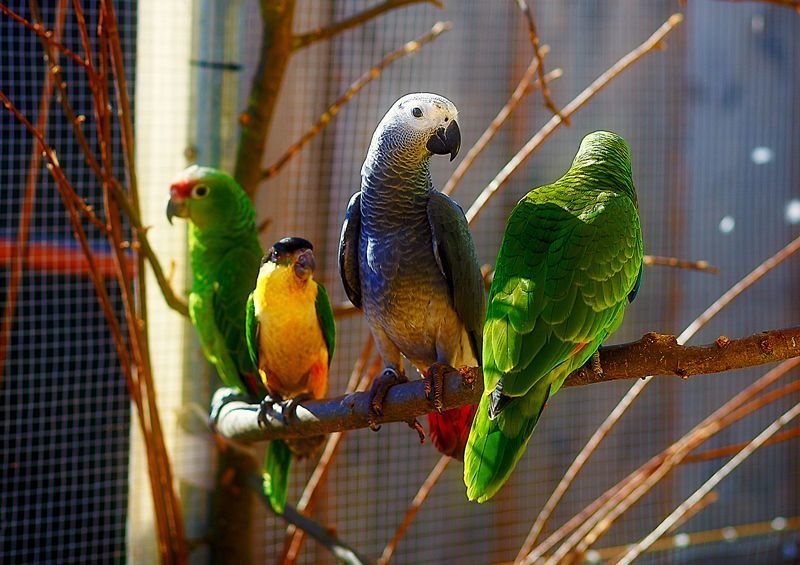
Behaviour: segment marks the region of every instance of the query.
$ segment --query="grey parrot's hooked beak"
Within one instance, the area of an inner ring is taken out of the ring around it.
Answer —
[[[296,252],[293,267],[294,272],[297,277],[302,280],[308,280],[312,275],[316,266],[313,251],[309,249],[305,249],[299,252]]]
[[[459,151],[461,143],[461,136],[459,126],[454,119],[446,128],[442,127],[437,128],[435,134],[427,141],[426,148],[434,154],[443,155],[450,154],[450,162],[456,157]]]

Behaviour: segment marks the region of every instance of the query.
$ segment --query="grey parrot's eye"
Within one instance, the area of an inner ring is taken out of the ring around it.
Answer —
[[[209,190],[207,186],[203,185],[196,185],[192,190],[192,198],[203,198],[208,194]]]
[[[413,116],[417,118],[421,118],[423,114],[422,110],[418,107],[414,107],[411,112]]]

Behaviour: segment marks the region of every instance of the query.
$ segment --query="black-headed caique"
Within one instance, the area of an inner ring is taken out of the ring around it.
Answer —
[[[568,172],[555,183],[534,189],[517,204],[509,218],[496,263],[484,329],[483,364],[485,390],[471,429],[465,456],[464,478],[468,499],[484,502],[493,496],[507,480],[524,451],[548,398],[559,389],[568,375],[591,359],[603,341],[619,327],[627,304],[635,298],[641,280],[643,245],[628,145],[616,134],[601,131],[586,135]]]
[[[456,202],[433,188],[429,166],[432,155],[450,155],[451,161],[458,152],[461,140],[455,105],[447,99],[435,94],[418,93],[405,96],[394,103],[376,128],[361,173],[361,189],[350,199],[340,241],[340,273],[347,295],[356,307],[363,309],[385,366],[383,373],[376,378],[371,391],[371,423],[375,425],[379,417],[382,402],[390,386],[405,381],[403,355],[429,380],[441,379],[444,366],[476,365],[480,363],[482,332],[485,309],[485,292],[476,253],[464,213]],[[431,439],[441,452],[461,459],[475,407],[464,407],[428,415]],[[433,398],[437,406],[442,398]]]
[[[290,415],[295,402],[304,399],[320,399],[326,395],[328,387],[328,373],[335,346],[335,328],[332,308],[325,288],[314,279],[315,262],[312,243],[297,236],[279,240],[265,254],[259,271],[256,286],[247,303],[247,344],[252,362],[256,367],[272,401],[294,401],[287,411]],[[286,502],[291,456],[306,457],[314,453],[324,440],[324,436],[313,437],[270,442],[268,446],[264,487],[273,509],[281,514]],[[262,403],[262,410],[269,410],[269,402]]]

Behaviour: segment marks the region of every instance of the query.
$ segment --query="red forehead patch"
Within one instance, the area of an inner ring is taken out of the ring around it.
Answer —
[[[193,186],[193,182],[189,180],[179,180],[172,183],[170,189],[171,197],[175,198],[179,198],[186,199],[191,195],[191,191]]]

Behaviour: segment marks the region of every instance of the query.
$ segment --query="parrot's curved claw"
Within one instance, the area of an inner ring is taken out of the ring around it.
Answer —
[[[445,379],[447,375],[458,372],[455,368],[443,363],[435,363],[429,367],[424,378],[425,384],[425,395],[428,400],[431,401],[435,409],[440,413],[443,411],[443,399]]]
[[[410,428],[418,433],[419,439],[421,444],[425,444],[425,439],[426,437],[424,429],[417,419],[414,419],[407,422]]]
[[[279,417],[274,408],[274,407],[278,402],[267,394],[260,403],[260,407],[258,415],[258,422],[265,427],[269,427],[269,417],[275,418]]]
[[[386,367],[383,372],[374,379],[370,390],[368,423],[371,430],[377,431],[381,428],[378,421],[382,414],[382,406],[388,392],[393,386],[407,382],[408,380],[406,376],[398,373],[394,368]]]
[[[297,416],[296,412],[298,407],[302,402],[313,399],[312,394],[306,393],[302,393],[284,402],[282,412],[285,423],[289,425],[291,421],[297,421]]]
[[[604,375],[601,363],[600,356],[600,351],[598,348],[592,355],[590,359],[592,369],[595,374],[602,379]]]

